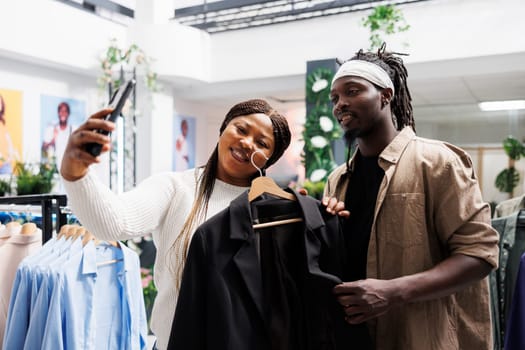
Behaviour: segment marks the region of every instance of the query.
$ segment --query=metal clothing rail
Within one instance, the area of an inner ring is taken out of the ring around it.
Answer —
[[[42,194],[40,195],[24,195],[8,197],[0,197],[0,204],[31,205],[37,205],[41,207],[43,242],[46,242],[52,238],[53,230],[53,212],[56,216],[56,223],[57,231],[65,224],[67,223],[67,214],[61,209],[67,205],[67,195],[54,195]]]

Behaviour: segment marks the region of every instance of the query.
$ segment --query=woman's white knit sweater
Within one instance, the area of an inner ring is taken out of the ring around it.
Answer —
[[[182,172],[173,172],[154,175],[144,181],[131,191],[117,195],[104,185],[90,171],[85,177],[73,182],[63,180],[68,197],[68,204],[83,225],[98,238],[104,240],[122,240],[141,236],[151,233],[157,250],[154,272],[154,279],[158,292],[152,312],[151,328],[157,339],[157,347],[162,350],[167,349],[178,293],[173,272],[181,262],[170,248],[180,232],[194,201],[197,176],[195,169]],[[207,219],[228,207],[231,201],[248,188],[235,186],[217,180],[208,205]]]

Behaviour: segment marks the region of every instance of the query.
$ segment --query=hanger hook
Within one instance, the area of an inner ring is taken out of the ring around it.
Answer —
[[[26,213],[25,221],[28,222],[32,222],[32,218],[31,207],[30,205],[26,205],[26,210],[25,215]]]
[[[263,157],[268,161],[269,159],[262,151],[262,150],[257,149],[251,154],[250,159],[251,163],[259,172],[260,176],[264,176],[262,168],[260,168],[255,164],[254,159],[254,155],[259,152],[260,152]]]

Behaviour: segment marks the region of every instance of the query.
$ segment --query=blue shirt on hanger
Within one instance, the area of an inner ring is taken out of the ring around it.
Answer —
[[[83,249],[81,254],[74,255],[57,275],[53,290],[41,349],[57,350],[64,349],[113,349],[117,350],[136,349],[144,349],[146,345],[147,325],[140,281],[139,262],[137,254],[121,244],[121,249],[104,244],[96,247],[91,240]],[[98,264],[117,259],[117,262],[105,265]]]
[[[82,254],[82,239],[77,239],[69,244],[68,250],[64,245],[58,255],[54,260],[48,260],[37,265],[33,269],[33,286],[38,285],[39,289],[33,288],[31,305],[30,320],[25,341],[24,350],[41,349],[51,298],[56,280],[62,267],[67,265],[72,257],[78,254]]]

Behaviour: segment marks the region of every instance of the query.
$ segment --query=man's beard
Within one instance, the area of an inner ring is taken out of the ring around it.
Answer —
[[[353,129],[349,130],[346,130],[343,137],[348,148],[351,148],[356,145],[355,144],[357,139],[360,135],[361,134],[360,129]]]

